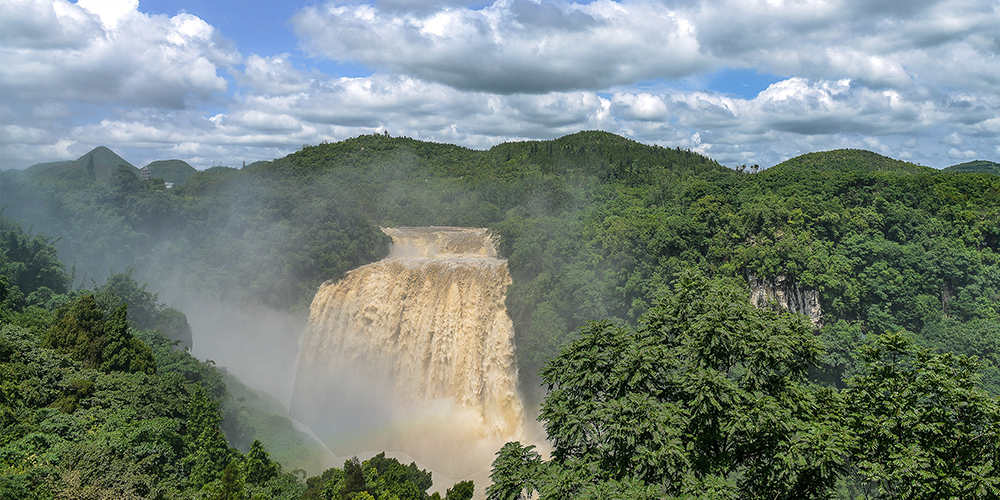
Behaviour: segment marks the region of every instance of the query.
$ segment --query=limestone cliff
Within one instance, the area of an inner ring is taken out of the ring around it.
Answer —
[[[775,302],[783,309],[808,316],[815,326],[822,326],[822,310],[818,291],[814,289],[804,289],[796,282],[781,274],[772,279],[762,279],[748,272],[747,276],[751,293],[751,303],[758,307],[766,307]]]

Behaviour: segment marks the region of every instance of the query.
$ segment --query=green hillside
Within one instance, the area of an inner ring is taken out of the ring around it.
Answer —
[[[51,175],[55,176],[64,175],[71,170],[78,167],[76,160],[68,160],[64,161],[60,161],[40,163],[32,165],[23,171],[28,175],[36,176]]]
[[[89,169],[91,160],[93,160],[93,166],[97,180],[105,180],[111,177],[111,174],[121,165],[127,166],[137,171],[138,169],[108,148],[103,146],[99,146],[77,159],[77,163]]]
[[[124,273],[113,275],[105,284],[92,290],[70,288],[73,276],[59,259],[50,238],[27,232],[19,225],[0,214],[0,372],[3,376],[0,410],[0,499],[108,498],[216,498],[221,485],[239,493],[226,498],[300,499],[307,487],[289,464],[321,471],[323,446],[295,428],[279,401],[249,388],[212,362],[199,362],[169,334],[180,328],[191,334],[185,314],[157,302],[157,296]],[[384,460],[377,466],[397,465]]]
[[[819,297],[824,336],[850,338],[827,379],[835,381],[854,368],[849,353],[859,337],[906,328],[932,344],[994,359],[970,340],[988,329],[1000,309],[996,268],[1000,244],[1000,177],[951,175],[867,151],[842,150],[805,154],[756,174],[733,170],[695,152],[646,145],[605,132],[586,131],[551,140],[504,143],[483,151],[407,138],[369,135],[307,147],[282,158],[237,169],[218,167],[195,173],[173,190],[151,181],[118,179],[101,190],[86,183],[45,183],[4,173],[3,196],[9,215],[53,236],[67,259],[93,276],[134,265],[138,277],[149,282],[183,283],[186,289],[284,309],[304,310],[320,284],[386,254],[388,241],[378,226],[450,225],[491,228],[513,276],[506,301],[515,327],[519,367],[528,387],[537,387],[536,371],[589,321],[600,317],[634,325],[685,269],[742,280],[784,280]],[[1000,390],[1000,368],[986,374],[991,387]]]
[[[584,131],[549,141],[530,141],[502,143],[486,151],[479,151],[453,145],[425,142],[403,137],[392,138],[379,135],[360,136],[336,143],[308,146],[286,157],[269,162],[251,164],[247,169],[291,175],[314,175],[347,167],[367,169],[390,158],[405,162],[399,169],[412,171],[416,165],[435,176],[458,178],[469,183],[500,179],[508,180],[534,175],[592,175],[604,181],[624,180],[633,183],[642,183],[653,171],[670,168],[683,164],[687,167],[697,163],[699,171],[732,172],[725,167],[696,153],[642,144],[630,139],[601,131]]]
[[[262,165],[268,163],[268,161],[260,160],[253,162],[250,164],[245,166],[244,168],[249,167],[257,167]]]
[[[976,160],[955,165],[942,169],[943,172],[960,173],[984,173],[996,175],[1000,175],[1000,163],[984,160]]]
[[[167,182],[178,184],[183,182],[196,173],[196,169],[182,160],[174,159],[172,160],[160,160],[152,162],[144,167],[149,170],[152,178],[160,178]]]
[[[995,396],[1000,390],[1000,175],[955,175],[856,149],[805,154],[758,173],[729,169],[696,152],[641,144],[620,136],[590,130],[552,140],[500,144],[485,151],[382,135],[365,135],[330,144],[307,146],[289,156],[240,168],[216,167],[192,175],[169,191],[162,181],[115,174],[106,181],[0,172],[4,215],[52,238],[67,263],[92,280],[102,280],[113,270],[133,268],[137,280],[182,288],[185,294],[304,313],[320,284],[388,254],[390,241],[378,226],[488,226],[512,275],[505,302],[512,321],[522,393],[530,404],[540,403],[549,388],[583,384],[584,391],[547,392],[565,398],[542,417],[572,435],[576,420],[607,419],[617,430],[581,434],[605,439],[661,437],[651,451],[682,442],[673,458],[649,455],[636,464],[658,464],[664,474],[694,463],[722,463],[704,457],[684,458],[703,437],[704,422],[686,421],[705,409],[686,406],[701,401],[723,413],[718,429],[747,425],[774,443],[798,443],[801,436],[849,438],[876,429],[924,432],[922,411],[948,406],[948,401],[986,401],[995,429]],[[839,457],[852,456],[848,471],[884,460],[857,451],[832,449],[823,456],[834,458],[815,497],[831,496],[832,481],[858,488],[882,476],[840,477]],[[746,454],[715,483],[695,484],[692,495],[731,481],[761,486],[746,497],[763,496],[773,476],[752,476],[762,463]],[[884,375],[902,385],[892,394],[916,394],[939,382],[966,395],[946,401],[886,399]],[[750,437],[739,449],[761,450],[770,467],[819,463],[802,455],[776,455],[772,446]],[[583,474],[609,464],[555,469],[538,483],[556,487],[587,483]],[[949,455],[927,477],[947,478],[984,469],[958,464]],[[498,455],[514,469],[533,455],[517,445]],[[914,422],[885,424],[865,419],[892,414],[913,416]],[[621,498],[660,498],[665,489],[622,492]],[[933,439],[922,449],[903,433],[903,452],[940,449]],[[583,448],[562,450],[585,461],[608,454]],[[920,411],[886,412],[919,401]],[[560,440],[567,435],[551,425],[545,429]],[[776,420],[795,424],[774,434]],[[845,434],[845,414],[858,419]],[[802,413],[783,416],[801,402]],[[777,314],[785,309],[810,316]],[[48,300],[41,291],[31,301]],[[713,436],[736,432],[708,430]],[[992,440],[983,449],[1000,449]]]
[[[128,166],[138,174],[138,169],[105,146],[99,146],[73,161],[65,161],[42,163],[33,165],[24,170],[25,174],[32,177],[60,179],[73,178],[81,176],[99,180],[108,180],[119,166]]]
[[[821,152],[808,153],[785,161],[766,170],[772,174],[789,170],[800,170],[805,169],[821,171],[843,171],[847,170],[892,172],[913,174],[934,171],[929,167],[922,166],[884,156],[867,150],[843,149]]]

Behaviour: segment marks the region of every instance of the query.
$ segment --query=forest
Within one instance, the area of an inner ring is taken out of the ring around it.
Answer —
[[[33,429],[64,411],[57,399],[102,405],[81,381],[110,377],[168,377],[167,360],[192,342],[180,312],[163,305],[138,307],[126,295],[171,287],[304,314],[319,284],[387,255],[389,242],[379,226],[434,225],[489,227],[513,277],[507,297],[523,394],[536,405],[556,452],[545,461],[528,446],[512,442],[498,454],[489,498],[514,498],[533,490],[548,498],[673,497],[750,498],[783,484],[784,497],[996,498],[1000,486],[996,428],[1000,373],[1000,180],[993,162],[972,162],[940,171],[856,149],[805,154],[764,170],[755,165],[731,169],[691,151],[650,146],[604,132],[583,132],[553,140],[507,143],[482,151],[377,134],[306,147],[286,157],[238,168],[213,167],[168,186],[163,178],[140,179],[132,165],[105,164],[95,155],[57,169],[0,172],[5,230],[38,247],[29,254],[53,256],[36,271],[25,271],[12,243],[4,239],[5,315],[4,341],[68,370],[40,399],[19,403],[31,408]],[[187,425],[192,409],[151,408],[139,421],[175,418],[173,455],[180,457],[167,492],[194,488]],[[876,403],[890,380],[912,397],[913,413],[901,418]],[[905,422],[929,422],[923,440],[888,432],[861,443],[857,429],[911,427]],[[933,453],[947,444],[952,453],[968,453],[967,476],[956,475]],[[245,443],[228,478],[241,478],[246,495],[254,495],[245,471],[254,443]],[[812,308],[791,307],[796,317],[771,289],[811,298]],[[635,346],[626,366],[597,367],[625,346]],[[104,326],[97,337],[68,332],[85,321]],[[788,412],[779,429],[766,422],[766,407]],[[27,370],[36,361],[3,359],[5,370]],[[340,481],[359,464],[346,465],[320,482]],[[205,385],[191,367],[184,384]],[[705,313],[722,309],[741,324]],[[637,425],[646,430],[638,437],[620,436]],[[188,402],[201,393],[182,383]],[[224,399],[220,389],[206,386],[205,394]],[[297,482],[280,472],[267,481]],[[90,476],[66,473],[85,485]],[[30,450],[63,449],[42,443]],[[594,398],[607,404],[579,407]]]
[[[27,233],[20,224],[2,216],[0,230],[3,251],[0,268],[0,421],[4,430],[0,444],[0,497],[14,499],[87,498],[320,499],[356,499],[441,500],[441,494],[426,492],[432,485],[431,473],[380,454],[361,463],[356,457],[310,478],[303,469],[288,470],[253,436],[261,431],[273,439],[306,441],[285,421],[276,425],[255,405],[240,404],[252,391],[211,363],[194,359],[180,340],[170,340],[165,333],[191,340],[191,332],[183,313],[157,302],[157,296],[126,273],[114,274],[93,290],[70,288],[71,278],[48,237]],[[446,499],[470,500],[474,485],[463,481],[446,491]],[[306,450],[307,442],[284,444],[285,449]]]

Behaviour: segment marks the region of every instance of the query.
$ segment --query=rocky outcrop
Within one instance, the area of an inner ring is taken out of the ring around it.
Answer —
[[[764,279],[748,273],[747,277],[751,294],[750,299],[752,304],[759,308],[770,307],[776,304],[782,309],[808,316],[815,327],[822,327],[822,308],[820,303],[818,290],[812,289],[803,289],[798,283],[784,275],[779,274],[774,279]]]

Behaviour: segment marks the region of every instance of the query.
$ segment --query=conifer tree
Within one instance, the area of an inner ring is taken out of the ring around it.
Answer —
[[[104,372],[119,371],[153,374],[156,369],[155,361],[150,347],[131,335],[127,321],[127,304],[123,303],[110,314],[104,324],[104,332],[105,344],[102,351],[102,362],[100,368]]]
[[[262,484],[275,477],[280,473],[280,465],[269,458],[269,454],[264,448],[260,441],[255,439],[252,444],[250,449],[247,454],[244,469],[244,476],[246,484]]]
[[[235,457],[219,427],[221,420],[218,403],[210,398],[200,384],[190,399],[184,441],[187,454],[181,462],[188,471],[188,481],[191,486],[199,487],[220,477],[225,467]]]

